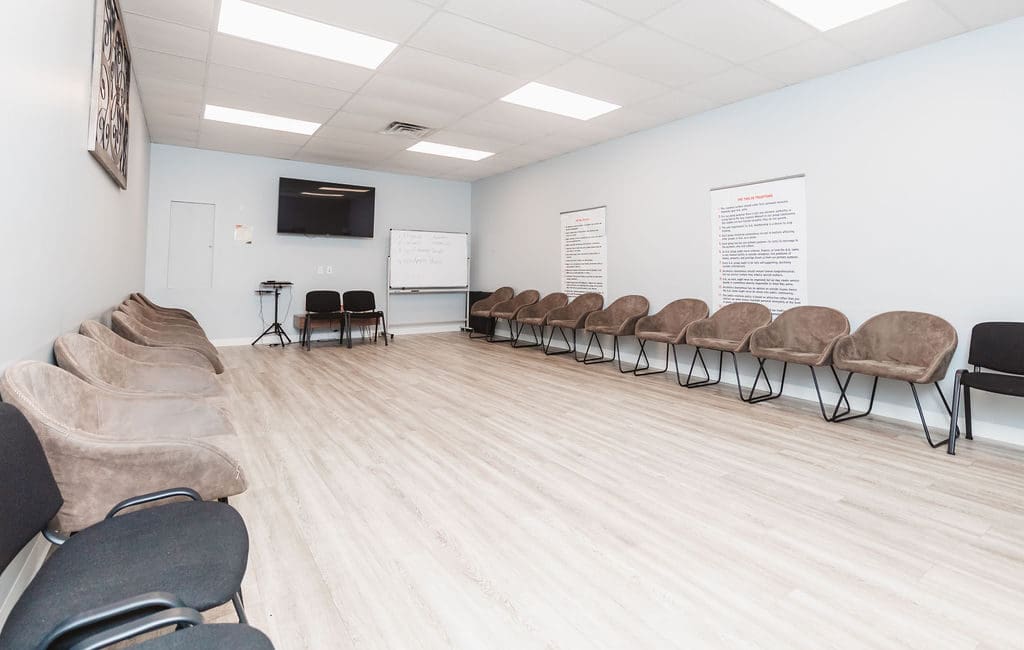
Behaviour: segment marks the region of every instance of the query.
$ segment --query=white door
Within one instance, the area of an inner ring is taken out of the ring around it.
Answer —
[[[215,205],[211,204],[173,201],[170,206],[170,224],[167,287],[171,289],[196,289],[212,287],[214,249]]]

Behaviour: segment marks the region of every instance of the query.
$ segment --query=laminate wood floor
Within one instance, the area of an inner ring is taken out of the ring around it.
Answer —
[[[813,404],[784,400],[752,406],[738,402],[732,389],[682,390],[670,374],[644,378],[621,375],[610,365],[584,367],[566,356],[546,357],[537,349],[515,350],[450,334],[399,337],[393,345],[317,346],[312,349],[224,348],[228,370],[223,378],[239,433],[233,451],[242,458],[252,486],[234,502],[248,521],[252,544],[245,596],[250,617],[281,649],[537,649],[858,648],[999,649],[1024,647],[1024,451],[982,440],[961,444],[956,458],[926,447],[918,428],[870,418],[842,425],[823,424]]]

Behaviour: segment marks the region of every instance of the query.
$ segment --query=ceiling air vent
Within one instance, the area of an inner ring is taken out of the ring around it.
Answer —
[[[411,138],[421,138],[426,136],[434,130],[424,126],[408,123],[398,121],[394,121],[381,131],[380,134],[393,135],[398,135]]]

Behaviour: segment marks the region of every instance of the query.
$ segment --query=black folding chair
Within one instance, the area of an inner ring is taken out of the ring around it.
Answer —
[[[351,324],[353,317],[363,321],[374,319],[374,332],[373,341],[376,342],[382,325],[385,345],[388,346],[388,335],[385,315],[383,311],[377,309],[373,292],[365,290],[354,290],[343,293],[342,301],[344,306],[345,324],[348,336],[348,347],[352,348],[352,339]]]
[[[965,434],[967,439],[973,440],[971,400],[971,389],[1017,397],[1024,397],[1024,322],[985,322],[973,327],[968,361],[974,370],[962,369],[957,371],[952,405],[951,430],[947,451],[950,455],[955,454],[957,434],[955,430],[958,420],[961,398],[963,402],[965,414]],[[982,372],[984,368],[994,372]]]
[[[330,322],[336,320],[341,323],[341,331],[339,344],[344,343],[345,329],[344,325],[345,317],[342,311],[342,300],[340,292],[327,290],[307,291],[306,298],[306,311],[302,335],[302,340],[307,351],[311,349],[312,324],[317,321],[325,321]]]

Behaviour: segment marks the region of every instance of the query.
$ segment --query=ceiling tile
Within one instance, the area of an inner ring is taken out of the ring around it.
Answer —
[[[669,89],[665,86],[582,58],[577,58],[537,79],[542,83],[624,106],[663,94]]]
[[[205,82],[206,66],[204,62],[133,47],[132,52],[132,65],[135,69],[136,75],[145,78],[154,77],[168,79],[179,80],[201,85]]]
[[[533,78],[571,59],[571,54],[449,13],[440,12],[433,16],[409,42],[412,46],[462,61],[469,62],[494,70],[517,76]]]
[[[710,3],[703,0],[686,0],[659,13],[646,21],[647,25],[682,41],[734,62],[741,63],[793,45],[816,36],[818,31],[780,9],[761,0],[716,0]]]
[[[213,17],[214,0],[175,0],[171,2],[164,0],[120,0],[120,6],[124,12],[137,14],[201,29],[206,30],[210,29]]]
[[[345,106],[345,111],[366,115],[375,115],[385,119],[385,126],[392,121],[399,121],[411,123],[433,128],[442,128],[449,125],[458,119],[460,115],[456,113],[425,107],[416,103],[402,102],[359,94],[352,98]]]
[[[394,135],[388,135],[335,127],[325,125],[314,134],[309,143],[331,143],[357,146],[385,153],[394,153],[400,150],[408,148],[415,140]]]
[[[494,137],[484,137],[450,129],[444,129],[430,135],[425,139],[430,141],[448,145],[498,153],[509,150],[515,147],[516,143]]]
[[[634,20],[645,20],[678,0],[589,0],[594,4],[598,5],[624,16],[628,17]]]
[[[699,96],[707,97],[719,104],[727,104],[762,94],[783,87],[782,83],[742,67],[738,66],[724,73],[700,81],[685,88],[686,91]]]
[[[339,154],[324,153],[317,151],[309,151],[302,149],[292,156],[292,159],[304,162],[359,169],[375,169],[378,163],[376,160],[370,161],[354,157],[349,157]]]
[[[334,127],[371,133],[376,133],[382,130],[390,123],[390,119],[376,115],[366,115],[345,111],[339,111],[324,125]]]
[[[481,107],[491,100],[469,95],[456,90],[441,88],[430,84],[377,74],[360,91],[361,95],[421,106],[459,115],[463,115]]]
[[[516,0],[512,2],[496,2],[492,0],[449,0],[445,6],[445,10],[557,48],[578,53],[595,46],[629,26],[630,21],[582,0]]]
[[[498,138],[504,141],[520,144],[545,136],[550,130],[547,125],[534,124],[518,125],[514,128],[505,123],[490,120],[480,116],[480,112],[478,111],[452,124],[449,128],[455,131],[482,138]],[[484,115],[493,117],[488,112]]]
[[[373,71],[351,65],[221,34],[214,36],[210,60],[214,63],[245,69],[312,84],[348,91],[356,91],[373,75]]]
[[[172,115],[160,112],[151,115],[147,115],[147,125],[152,129],[161,129],[165,131],[172,131],[182,133],[189,132],[197,136],[199,131],[200,123],[200,115],[188,116]]]
[[[608,139],[625,135],[657,126],[665,122],[663,118],[629,108],[624,108],[595,118],[589,121],[592,126],[610,131],[607,137],[603,137],[600,139]]]
[[[374,163],[381,162],[408,146],[400,148],[393,148],[384,149],[376,146],[326,139],[317,136],[312,138],[303,146],[302,151],[304,153],[326,156],[352,161],[356,160],[366,163]]]
[[[206,136],[200,135],[196,146],[201,149],[206,149],[217,151],[289,160],[294,158],[299,150],[298,146],[285,143],[271,142],[256,142],[245,138],[235,139],[226,139],[215,136]]]
[[[201,146],[210,146],[215,142],[221,142],[227,144],[247,144],[253,147],[263,144],[282,144],[292,146],[297,150],[309,140],[309,136],[287,132],[219,122],[203,119],[200,124],[200,135],[199,142]]]
[[[329,0],[259,0],[259,4],[324,23],[399,43],[404,42],[427,20],[434,10],[424,4],[410,0],[378,0],[355,2],[341,2]]]
[[[139,80],[138,87],[144,102],[152,100],[174,100],[199,104],[203,102],[204,89],[201,85],[178,80],[152,76],[147,76],[143,79]]]
[[[388,166],[402,173],[419,174],[434,176],[438,174],[449,173],[466,166],[465,160],[415,152],[402,151],[387,159]]]
[[[509,154],[516,155],[522,158],[532,160],[545,160],[589,145],[589,141],[585,138],[563,135],[549,135],[519,146],[509,150]]]
[[[636,104],[633,108],[637,111],[660,117],[667,122],[712,109],[720,104],[709,99],[684,91],[672,91],[659,97]]]
[[[643,26],[636,26],[587,53],[586,57],[606,64],[622,71],[666,84],[678,86],[691,83],[701,78],[722,72],[734,65],[729,61],[673,39],[665,35]]]
[[[936,0],[939,4],[945,8],[956,18],[970,28],[978,28],[1012,19],[1024,15],[1024,0]]]
[[[160,129],[149,128],[150,141],[155,144],[163,144],[188,147],[197,147],[198,132],[187,132],[167,131]]]
[[[948,13],[929,0],[911,0],[826,32],[826,38],[852,51],[868,61],[904,51],[946,38],[965,31],[965,27]]]
[[[132,48],[139,48],[204,61],[208,54],[209,34],[205,31],[140,15],[126,13],[124,17],[128,40]]]
[[[208,69],[207,86],[237,92],[246,92],[257,95],[337,110],[341,106],[351,97],[351,93],[336,89],[301,82],[233,67],[211,64]]]
[[[227,90],[219,88],[207,87],[205,98],[206,103],[221,106],[262,113],[323,124],[333,116],[335,109],[307,105],[299,103],[286,97],[269,97],[251,93],[245,93]]]
[[[483,98],[493,99],[506,95],[526,83],[527,80],[411,47],[402,47],[378,69],[378,73],[414,81],[427,80],[434,85],[454,89]]]
[[[189,101],[174,97],[165,96],[157,94],[143,96],[143,105],[146,116],[156,118],[179,117],[192,119],[197,125],[199,119],[203,112],[202,98],[198,101]]]
[[[552,132],[563,132],[585,123],[575,119],[504,102],[498,101],[466,117],[491,123],[490,132],[482,135],[514,141],[520,138],[524,142]],[[471,124],[468,128],[460,122],[451,128],[470,134],[477,134]]]
[[[852,66],[862,62],[859,57],[823,38],[817,38],[778,52],[773,53],[747,63],[745,67],[788,84],[794,84],[814,77],[826,75]]]

